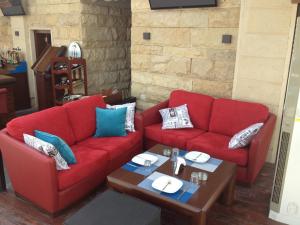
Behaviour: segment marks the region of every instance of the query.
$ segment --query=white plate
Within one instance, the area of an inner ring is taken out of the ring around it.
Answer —
[[[136,163],[136,164],[144,166],[146,160],[150,160],[151,161],[151,165],[157,162],[158,161],[158,157],[150,154],[144,153],[137,155],[132,158],[132,162]]]
[[[192,152],[187,153],[185,156],[186,159],[197,163],[205,163],[210,159],[210,155],[207,154],[202,152],[194,151],[190,151]]]
[[[175,193],[180,190],[180,189],[183,185],[183,182],[180,180],[176,178],[168,176],[161,176],[153,181],[152,186],[155,189],[159,191],[171,194]]]

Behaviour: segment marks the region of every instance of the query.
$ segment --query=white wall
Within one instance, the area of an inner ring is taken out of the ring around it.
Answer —
[[[293,133],[290,146],[290,149],[284,182],[280,207],[279,213],[271,210],[270,213],[270,217],[275,220],[292,225],[300,225],[300,184],[299,180],[300,162],[299,164],[300,156],[300,150],[299,152],[300,144],[300,95],[298,98],[298,102],[296,116],[295,120]]]

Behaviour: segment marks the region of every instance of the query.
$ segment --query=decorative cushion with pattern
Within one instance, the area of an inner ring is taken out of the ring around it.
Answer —
[[[25,143],[29,146],[46,155],[51,157],[55,160],[56,164],[56,169],[59,170],[65,170],[69,169],[69,167],[67,163],[62,157],[55,147],[51,144],[44,141],[33,136],[27,134],[23,134],[24,140]]]
[[[256,134],[257,134],[263,125],[263,123],[256,123],[239,132],[232,137],[228,145],[229,149],[235,149],[244,147],[248,145]]]
[[[112,106],[107,104],[107,108],[112,109],[127,108],[126,116],[125,129],[130,132],[135,132],[134,124],[134,120],[135,112],[136,103],[126,103],[128,104],[116,105]]]
[[[162,117],[163,121],[162,129],[174,129],[189,128],[193,128],[193,125],[190,119],[190,117],[188,111],[187,104],[185,104],[180,106],[172,108],[168,108],[159,110],[160,113]]]

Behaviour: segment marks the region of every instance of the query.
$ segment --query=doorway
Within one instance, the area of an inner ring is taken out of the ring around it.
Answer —
[[[48,30],[34,30],[34,37],[35,51],[35,55],[36,59],[40,58],[40,57],[46,48],[52,45],[51,38],[51,32]]]

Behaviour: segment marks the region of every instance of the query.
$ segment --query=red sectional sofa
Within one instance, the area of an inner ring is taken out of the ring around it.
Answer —
[[[109,173],[120,166],[142,150],[142,129],[139,125],[141,119],[137,114],[135,118],[137,132],[131,133],[124,137],[94,138],[96,119],[95,107],[100,107],[104,108],[105,104],[101,96],[93,96],[85,99],[69,103],[61,107],[55,107],[35,113],[17,118],[8,123],[6,128],[0,132],[0,147],[14,190],[18,194],[34,203],[41,208],[51,213],[57,212],[65,208],[85,196],[103,182]],[[71,147],[77,160],[76,164],[70,165],[71,169],[64,171],[57,171],[54,160],[32,149],[25,144],[23,140],[23,133],[32,134],[37,129],[54,134],[64,139]]]
[[[144,145],[146,150],[158,143],[189,150],[187,151],[196,150],[205,152],[214,157],[233,162],[238,165],[237,180],[246,183],[253,183],[260,170],[265,162],[269,146],[271,141],[276,119],[275,115],[269,112],[268,108],[261,104],[245,102],[227,99],[216,99],[206,95],[177,90],[171,93],[169,100],[163,102],[147,110],[142,113],[144,130]],[[160,109],[179,106],[185,104],[187,104],[191,120],[195,128],[190,129],[162,130],[162,120],[159,111]],[[228,144],[232,136],[236,133],[253,124],[263,121],[264,125],[258,134],[253,139],[248,147],[232,150],[228,149]]]

